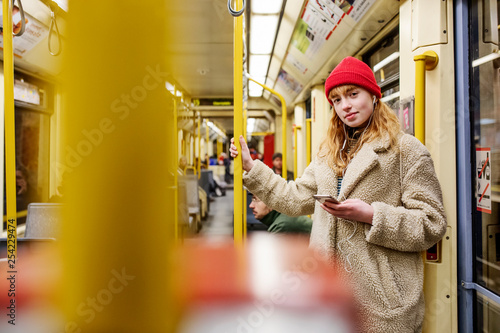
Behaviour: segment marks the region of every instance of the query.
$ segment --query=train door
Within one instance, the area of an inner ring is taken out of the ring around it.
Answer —
[[[470,23],[468,32],[463,24],[458,24],[457,32],[461,32],[465,39],[463,51],[457,48],[457,60],[461,60],[463,68],[468,68],[471,72],[463,71],[462,78],[468,80],[469,86],[457,87],[457,95],[463,93],[468,96],[468,101],[457,100],[457,111],[459,115],[459,135],[464,137],[460,140],[463,146],[457,149],[463,151],[463,163],[470,157],[470,170],[464,169],[459,176],[459,183],[468,195],[462,195],[459,199],[459,206],[471,206],[470,212],[462,208],[459,244],[459,261],[460,265],[459,276],[461,282],[459,328],[464,332],[497,332],[500,325],[500,221],[499,213],[500,205],[500,66],[498,18],[500,1],[494,0],[459,2],[455,10],[457,19]]]
[[[24,224],[26,217],[28,204],[35,202],[47,202],[52,194],[58,194],[54,191],[49,193],[49,178],[51,117],[54,109],[54,86],[47,82],[16,71],[14,85],[15,113],[16,178],[17,208],[18,224]],[[3,212],[5,215],[5,180],[4,183],[4,203]]]

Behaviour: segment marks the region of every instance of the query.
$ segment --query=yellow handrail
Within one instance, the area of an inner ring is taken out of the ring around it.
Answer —
[[[18,212],[17,211],[16,217],[19,218],[26,217],[27,215],[27,210],[23,210]],[[3,222],[6,222],[7,220],[7,215],[4,215],[3,218]]]
[[[235,145],[239,147],[239,138],[243,133],[243,123],[242,119],[243,111],[243,28],[243,16],[238,16],[233,18],[234,26],[234,55],[233,67],[234,79],[233,83],[234,99],[234,131]],[[242,209],[243,203],[243,186],[242,181],[243,171],[241,153],[234,160],[234,226],[233,230],[235,247],[243,247],[243,213]],[[242,0],[235,0],[236,8],[243,8]]]
[[[201,175],[201,118],[199,114],[198,116],[198,133],[197,137],[198,145],[198,156],[197,165],[198,175],[198,179],[200,179]]]
[[[253,132],[252,131],[251,136],[262,136],[273,135],[276,133],[274,132]]]
[[[311,119],[309,118],[310,119],[306,119],[306,159],[307,165],[309,165],[311,161]]]
[[[294,128],[294,179],[297,179],[298,175],[298,144],[297,131],[302,129],[303,128],[299,125],[295,125]]]
[[[243,194],[243,241],[245,244],[247,237],[247,209],[248,205],[247,200],[247,191],[248,190],[244,189]],[[248,106],[246,101],[245,104],[243,108],[243,134],[244,138],[247,138],[247,128]]]
[[[175,149],[174,150],[174,166],[173,170],[175,170],[177,167],[179,159],[178,152],[178,134],[177,99],[177,90],[174,85],[173,105],[173,109],[174,145]],[[177,244],[179,241],[179,235],[178,210],[174,208],[174,240]],[[174,171],[174,182],[175,186],[174,197],[174,207],[178,207],[178,199],[179,195],[178,193],[179,189],[178,182],[178,173]]]
[[[415,137],[425,145],[425,74],[426,70],[432,70],[437,66],[439,59],[437,54],[433,51],[427,51],[420,55],[414,56],[415,66]]]
[[[206,119],[206,150],[205,152],[208,157],[209,154],[209,141],[210,143],[209,130],[208,119]],[[206,162],[207,164],[207,169],[209,165],[209,159],[207,158]]]
[[[219,135],[217,138],[217,159],[220,156],[223,150],[223,146],[221,140],[220,142],[221,137]]]
[[[6,246],[8,250],[14,250],[14,258],[7,257],[14,260],[17,255],[17,243],[16,190],[15,133],[14,89],[14,73],[13,50],[13,42],[12,1],[3,0],[3,60],[4,82],[4,101],[5,143],[5,160],[6,200],[7,230],[8,236],[13,235],[8,239],[13,239],[14,243],[13,249],[10,245]]]
[[[186,176],[186,171],[189,170],[193,170],[194,175],[197,175],[197,172],[196,167],[192,166],[188,166],[184,169],[184,173]]]
[[[286,125],[287,117],[286,104],[285,100],[281,94],[267,86],[255,80],[247,75],[248,79],[254,82],[270,92],[278,96],[281,102],[282,110],[282,177],[287,180],[287,168],[286,163],[287,159],[286,148]]]
[[[191,135],[190,148],[191,146],[191,141],[192,143],[192,153],[191,158],[192,156],[193,165],[195,165],[196,157],[196,139],[197,141],[196,134],[197,125],[196,122],[196,112],[197,111],[193,110],[193,122]]]

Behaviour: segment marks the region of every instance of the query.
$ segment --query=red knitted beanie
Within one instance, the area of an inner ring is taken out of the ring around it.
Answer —
[[[332,103],[329,98],[329,94],[332,89],[339,86],[350,84],[362,87],[379,98],[381,98],[381,89],[377,83],[373,72],[369,66],[363,62],[353,57],[346,57],[335,67],[325,82],[325,93],[328,101],[331,105]]]

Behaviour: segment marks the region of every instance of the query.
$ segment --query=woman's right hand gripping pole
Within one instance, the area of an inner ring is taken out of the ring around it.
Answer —
[[[239,141],[241,147],[241,151],[242,165],[243,170],[249,172],[252,168],[254,164],[254,162],[251,157],[250,154],[248,147],[243,137],[240,134]],[[238,155],[238,149],[236,145],[235,146],[234,138],[231,138],[230,154],[235,159]]]

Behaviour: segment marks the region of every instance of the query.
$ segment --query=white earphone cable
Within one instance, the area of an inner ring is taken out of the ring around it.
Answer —
[[[340,241],[337,245],[338,249],[341,254],[346,254],[342,248],[343,244],[347,243],[351,246],[355,245],[350,241],[355,234],[357,230],[358,223],[359,222],[355,221],[345,220],[353,226],[353,230],[351,234],[345,239]],[[346,262],[344,265],[344,269],[349,273],[351,272],[353,267],[350,259],[353,253],[352,251],[345,256]],[[344,129],[345,139],[342,147],[340,150],[340,159],[344,162],[342,158],[342,151],[344,150],[348,136],[345,128],[346,126],[344,122]],[[359,142],[361,145],[361,141],[368,127],[370,126],[373,115],[374,112],[370,116],[369,121],[367,125],[363,131],[359,139]],[[355,155],[361,147],[360,144],[353,154],[351,159],[348,164],[349,165],[353,159]],[[373,110],[375,112],[376,100],[374,95],[373,102],[374,100],[373,106]],[[344,178],[347,167],[342,171],[342,176]],[[343,200],[339,200],[341,201],[346,200],[344,193],[342,193]]]

